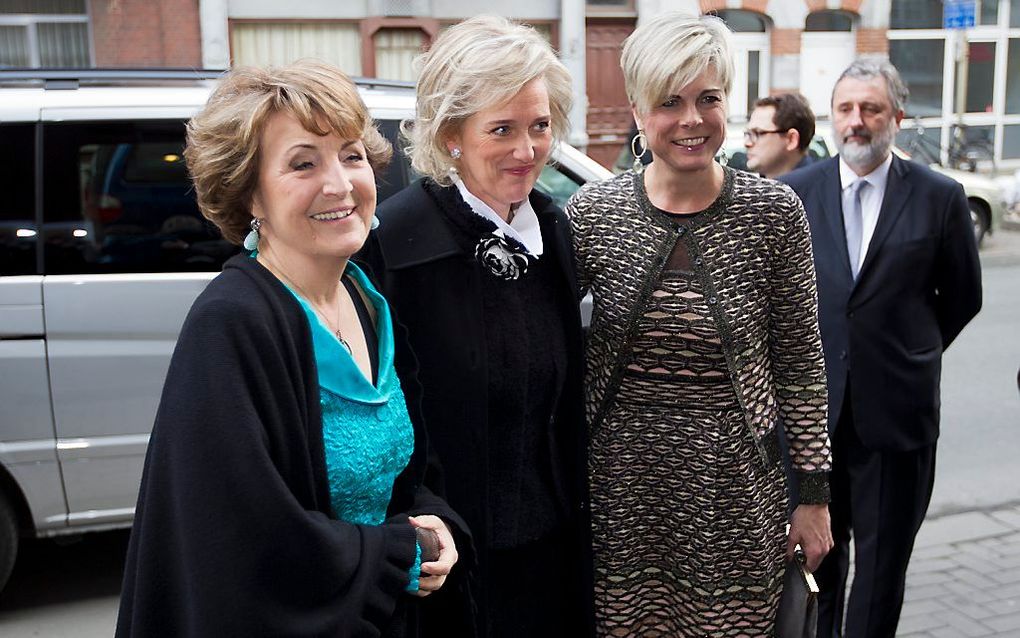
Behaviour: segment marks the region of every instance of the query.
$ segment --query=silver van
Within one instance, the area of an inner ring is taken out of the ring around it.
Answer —
[[[65,535],[130,526],[147,443],[177,333],[194,299],[236,250],[199,214],[183,160],[185,121],[205,103],[218,74],[189,71],[0,71],[0,290],[0,590],[6,581],[16,557],[19,537]],[[546,168],[537,185],[561,204],[583,183],[610,176],[609,172],[572,147],[558,148],[555,165]],[[411,84],[359,79],[361,94],[384,134],[395,141],[399,121],[413,114],[414,96]],[[401,154],[378,180],[380,200],[399,190],[416,177]]]

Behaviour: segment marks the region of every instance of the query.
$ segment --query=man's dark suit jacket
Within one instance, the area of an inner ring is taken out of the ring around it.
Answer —
[[[966,196],[959,183],[922,165],[894,156],[877,225],[856,283],[851,274],[842,218],[841,189],[838,158],[816,163],[781,177],[802,198],[810,224],[819,295],[819,316],[827,372],[830,432],[838,423],[848,385],[855,427],[862,443],[873,450],[908,451],[935,443],[939,432],[941,354],[982,306],[980,268]]]

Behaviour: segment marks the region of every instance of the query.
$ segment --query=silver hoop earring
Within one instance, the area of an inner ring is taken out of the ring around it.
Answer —
[[[720,148],[720,150],[716,157],[716,159],[721,166],[727,166],[730,158],[725,148]]]
[[[250,232],[244,237],[243,244],[244,248],[250,251],[256,251],[260,237],[259,231],[262,225],[263,221],[261,218],[252,218],[250,225]]]
[[[635,173],[639,174],[643,173],[645,166],[642,160],[647,151],[647,139],[643,131],[639,129],[637,133],[631,140],[631,150],[634,158],[632,168]],[[640,154],[637,149],[640,144],[641,149]]]
[[[454,147],[450,152],[451,159],[457,160],[461,158],[462,154],[462,150],[458,147]]]

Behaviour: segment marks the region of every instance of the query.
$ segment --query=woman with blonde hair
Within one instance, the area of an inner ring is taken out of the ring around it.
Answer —
[[[580,321],[568,224],[562,212],[534,186],[556,143],[565,136],[571,99],[571,80],[546,41],[532,29],[495,17],[478,17],[444,30],[424,57],[417,87],[417,117],[405,127],[413,167],[425,177],[380,205],[381,224],[368,241],[369,259],[398,320],[408,328],[410,344],[419,362],[425,419],[445,477],[446,496],[472,529],[478,562],[458,564],[443,591],[422,603],[427,636],[466,636],[477,630],[482,636],[582,636],[590,633],[590,564],[585,472],[586,437],[582,414]],[[477,609],[477,628],[470,627],[472,603]]]
[[[227,240],[244,245],[246,252],[231,259],[193,304],[177,341],[148,450],[128,553],[117,636],[359,636],[404,635],[410,601],[440,590],[458,556],[451,530],[465,528],[454,512],[425,486],[434,484],[417,404],[403,395],[414,396],[414,370],[404,370],[399,381],[393,363],[397,335],[386,301],[349,257],[362,247],[374,217],[376,200],[375,171],[387,164],[392,150],[373,125],[355,86],[338,68],[308,61],[276,69],[237,69],[226,74],[202,111],[189,123],[186,156],[202,213],[220,229]]]
[[[641,143],[654,159],[612,179],[584,187],[568,203],[581,286],[594,294],[594,308],[587,351],[586,404],[591,442],[591,480],[597,631],[610,636],[772,636],[782,584],[784,557],[799,542],[812,569],[832,545],[827,510],[830,457],[826,425],[826,391],[809,232],[803,205],[788,187],[719,165],[713,158],[724,141],[728,97],[733,74],[729,31],[718,18],[666,13],[641,24],[625,42],[621,63]],[[785,426],[793,467],[800,480],[800,499],[786,536],[786,489],[776,430],[780,419]]]

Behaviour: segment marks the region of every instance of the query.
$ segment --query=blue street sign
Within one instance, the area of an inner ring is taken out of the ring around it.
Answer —
[[[976,0],[944,0],[943,23],[943,28],[948,29],[963,29],[975,26],[976,6]]]

